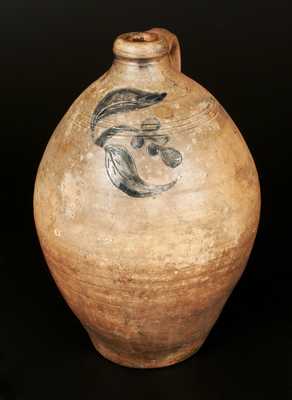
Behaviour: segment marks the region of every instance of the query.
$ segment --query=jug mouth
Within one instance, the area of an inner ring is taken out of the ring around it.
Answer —
[[[118,36],[114,42],[113,47],[113,51],[116,57],[134,60],[141,60],[157,58],[161,57],[165,55],[169,52],[169,48],[168,44],[164,38],[156,32],[145,31],[143,32],[135,32],[125,33]]]

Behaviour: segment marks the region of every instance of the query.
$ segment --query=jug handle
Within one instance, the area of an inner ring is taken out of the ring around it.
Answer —
[[[148,31],[148,32],[152,32],[156,33],[160,36],[161,36],[167,41],[169,48],[169,57],[171,65],[177,72],[181,72],[181,56],[180,45],[178,39],[175,34],[174,34],[166,29],[162,28],[153,28]]]

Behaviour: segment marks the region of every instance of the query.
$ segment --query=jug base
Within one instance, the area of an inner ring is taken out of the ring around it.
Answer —
[[[90,336],[91,340],[96,350],[106,359],[122,366],[141,369],[160,368],[170,366],[175,364],[181,362],[190,357],[198,351],[201,346],[203,342],[198,343],[197,341],[192,344],[179,349],[180,350],[174,351],[170,350],[168,354],[164,352],[163,356],[159,356],[155,357],[155,352],[152,353],[153,357],[149,355],[145,356],[141,353],[142,354],[137,353],[133,354],[120,351],[114,350],[97,339],[91,335]]]

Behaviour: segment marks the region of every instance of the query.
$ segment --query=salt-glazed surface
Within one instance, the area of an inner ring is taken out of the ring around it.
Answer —
[[[35,184],[34,205],[35,222],[41,245],[51,272],[62,294],[89,334],[96,349],[107,358],[125,366],[144,368],[161,367],[179,362],[197,351],[205,340],[245,267],[255,238],[260,213],[260,193],[257,172],[249,151],[239,131],[229,116],[209,92],[180,72],[180,53],[177,37],[162,29],[154,29],[149,31],[120,35],[114,43],[115,59],[110,69],[79,96],[60,122],[50,140],[40,164]]]

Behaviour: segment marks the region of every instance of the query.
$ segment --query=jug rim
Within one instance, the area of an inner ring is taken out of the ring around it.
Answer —
[[[169,53],[169,46],[165,38],[161,35],[156,32],[147,31],[143,32],[134,32],[124,33],[118,36],[115,40],[113,46],[113,52],[117,58],[118,57],[135,60],[144,59],[142,60],[149,59],[158,58],[163,56]]]

